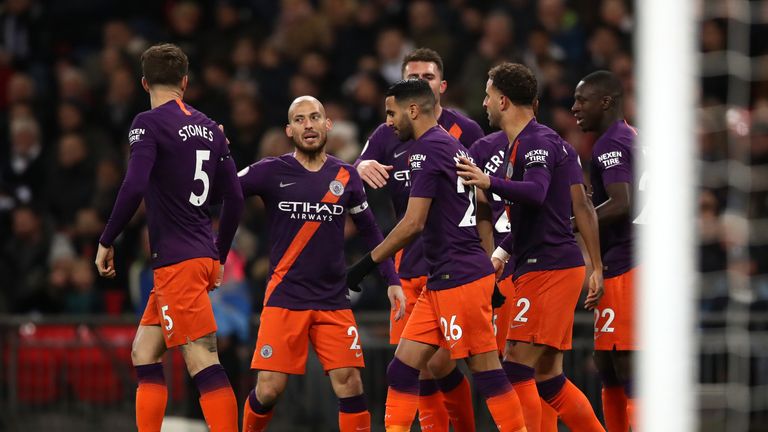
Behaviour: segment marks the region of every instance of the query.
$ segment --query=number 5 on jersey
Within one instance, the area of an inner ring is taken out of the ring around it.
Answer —
[[[209,178],[207,174],[203,169],[203,162],[210,159],[210,150],[196,150],[196,164],[194,176],[194,180],[200,180],[203,185],[203,190],[201,195],[197,195],[193,192],[190,191],[189,202],[195,206],[200,207],[206,201],[209,190]]]

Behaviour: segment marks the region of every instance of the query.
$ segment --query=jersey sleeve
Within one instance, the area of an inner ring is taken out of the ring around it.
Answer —
[[[436,152],[430,152],[422,147],[423,150],[412,153],[410,157],[409,164],[411,179],[411,186],[410,197],[431,198],[435,198],[438,187],[441,168],[440,154]]]
[[[385,133],[388,132],[383,128],[387,128],[387,125],[382,124],[372,133],[366,142],[359,158],[359,160],[375,160],[381,162],[384,155],[384,145],[383,147]]]
[[[125,178],[120,188],[113,210],[100,239],[100,243],[106,246],[111,246],[115,239],[128,223],[138,207],[148,186],[151,172],[154,165],[157,153],[157,142],[152,131],[151,126],[141,114],[133,120],[128,137],[130,148],[130,154]]]
[[[270,159],[263,159],[246,167],[237,173],[243,196],[248,197],[254,195],[264,196],[268,190],[267,182],[269,177],[269,165]]]
[[[584,180],[584,176],[583,169],[580,158],[577,152],[573,148],[569,148],[569,152],[567,160],[568,165],[569,169],[570,185],[585,184]]]
[[[526,140],[526,142],[521,144],[522,148],[519,148],[518,157],[522,156],[524,159],[524,172],[536,168],[543,168],[552,173],[558,159],[555,151],[567,152],[564,147],[559,149],[550,139],[538,139],[536,140]]]
[[[350,194],[347,208],[351,216],[362,212],[368,208],[368,204],[363,183],[356,170],[351,167],[346,167],[350,174],[350,178],[348,184],[349,194]]]
[[[632,184],[634,179],[632,170],[631,161],[632,155],[615,140],[608,140],[596,155],[597,163],[604,185],[616,183],[627,183]]]
[[[460,141],[465,147],[470,148],[474,145],[477,141],[485,136],[483,129],[473,120],[469,119],[465,124],[465,129],[461,137]]]

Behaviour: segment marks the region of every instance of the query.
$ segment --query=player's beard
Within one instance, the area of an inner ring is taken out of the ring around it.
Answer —
[[[405,142],[410,141],[413,137],[413,128],[411,124],[406,119],[397,125],[397,130],[396,135],[401,142]]]
[[[487,113],[488,117],[489,125],[494,128],[498,128],[500,123],[499,121],[499,117],[498,113],[494,113],[491,109],[487,109]]]
[[[301,136],[293,137],[294,144],[296,151],[305,155],[311,158],[324,151],[327,141],[327,135],[319,134],[318,139],[318,144],[312,145],[308,145],[303,142]]]

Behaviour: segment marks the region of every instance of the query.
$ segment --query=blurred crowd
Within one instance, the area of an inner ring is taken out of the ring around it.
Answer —
[[[634,21],[631,0],[537,0],[476,1],[460,0],[230,0],[212,1],[134,0],[130,2],[6,0],[0,7],[0,233],[0,312],[22,313],[117,314],[139,309],[151,286],[143,211],[138,213],[116,245],[118,277],[112,281],[97,278],[93,264],[96,242],[108,217],[123,175],[128,152],[127,133],[134,115],[149,108],[149,99],[140,86],[140,52],[155,42],[171,42],[179,45],[190,57],[190,84],[184,100],[224,126],[239,169],[261,158],[291,151],[291,144],[283,132],[287,106],[296,96],[308,94],[320,97],[335,125],[327,143],[330,152],[350,162],[356,159],[370,132],[384,120],[383,95],[388,85],[400,79],[401,60],[412,48],[431,47],[443,56],[448,87],[442,105],[461,109],[489,131],[482,103],[488,68],[502,61],[522,61],[534,70],[540,83],[540,121],[552,126],[577,148],[586,163],[594,137],[580,133],[570,112],[573,90],[579,78],[596,69],[610,69],[620,77],[625,86],[625,112],[630,122],[635,121],[632,40]],[[246,304],[259,308],[268,269],[266,235],[259,201],[249,202],[229,263],[220,307]],[[382,307],[386,299],[379,291],[368,298],[365,290],[358,307]],[[373,209],[389,208],[381,194],[372,193]],[[385,229],[392,225],[391,215],[378,211]],[[359,253],[362,246],[352,241],[349,254]],[[232,331],[240,331],[243,324],[235,319]],[[715,143],[710,153],[723,153]]]

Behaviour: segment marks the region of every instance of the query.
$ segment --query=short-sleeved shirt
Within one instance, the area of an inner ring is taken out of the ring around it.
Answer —
[[[636,131],[622,119],[611,125],[594,144],[591,164],[592,200],[596,207],[607,201],[609,197],[605,187],[614,183],[626,183],[631,186],[635,184],[634,177],[634,146]],[[631,212],[625,218],[600,226],[600,237],[601,251],[604,268],[604,276],[608,278],[620,275],[628,271],[634,266],[633,251],[633,227]]]
[[[375,160],[384,165],[392,165],[393,169],[387,182],[387,190],[390,196],[398,220],[402,218],[407,207],[411,184],[408,157],[413,141],[401,142],[391,129],[383,123],[373,133],[368,140],[360,157],[361,160]],[[444,107],[437,123],[468,149],[472,143],[483,136],[483,131],[477,123],[456,111]],[[423,253],[423,243],[420,236],[404,249],[398,269],[400,276],[405,279],[418,277],[426,275],[428,270]]]
[[[331,310],[346,309],[351,307],[345,282],[346,266],[344,251],[344,230],[347,214],[359,213],[367,208],[367,201],[362,181],[353,167],[330,155],[320,170],[316,172],[307,170],[291,153],[278,157],[266,158],[245,168],[238,173],[244,196],[259,195],[265,204],[270,237],[270,266],[265,305],[295,310]]]
[[[482,246],[476,226],[476,199],[474,187],[464,186],[456,172],[456,164],[461,156],[471,158],[467,150],[443,128],[438,125],[430,129],[414,142],[410,150],[411,190],[409,196],[432,199],[424,229],[422,233],[425,258],[429,267],[427,289],[436,290],[447,289],[463,285],[493,273],[493,268],[486,252]]]
[[[190,106],[177,99],[136,115],[129,132],[131,158],[142,158],[142,163],[152,167],[148,187],[144,195],[149,235],[152,268],[157,268],[194,258],[209,257],[219,260],[219,252],[215,246],[208,206],[212,188],[216,185],[217,179],[226,178],[218,171],[235,168],[228,158],[229,152],[225,136],[218,128],[217,123]],[[122,228],[107,224],[103,237],[110,243]]]
[[[570,187],[574,184],[583,183],[583,175],[577,154],[571,145],[559,136],[556,132],[532,119],[516,138],[517,146],[514,163],[507,166],[507,176],[513,181],[521,181],[525,172],[532,169],[544,169],[549,171],[550,182],[544,201],[541,206],[523,203],[508,202],[513,246],[511,253],[515,262],[515,279],[531,271],[554,270],[574,267],[584,265],[582,254],[574,236],[570,219],[573,213]]]
[[[506,135],[503,131],[496,131],[480,139],[473,144],[470,149],[470,154],[474,160],[475,164],[482,169],[484,173],[490,176],[505,179],[505,156],[509,141]],[[499,246],[504,239],[510,233],[511,229],[504,201],[499,195],[491,193],[488,197],[490,203],[494,225],[494,238],[496,246]],[[514,269],[514,262],[510,262],[504,268],[501,279],[504,279],[513,273]]]

